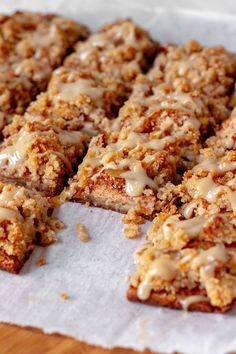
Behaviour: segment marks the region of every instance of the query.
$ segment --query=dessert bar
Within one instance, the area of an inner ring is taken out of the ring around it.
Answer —
[[[45,246],[56,241],[56,231],[62,228],[62,223],[51,216],[52,212],[52,207],[48,199],[43,197],[39,193],[28,190],[23,187],[17,186],[7,183],[0,183],[0,269],[14,273],[18,273],[31,253],[36,243],[40,245]]]
[[[235,305],[236,293],[236,271],[235,254],[236,250],[233,248],[227,248],[222,244],[217,245],[198,242],[194,248],[185,248],[178,251],[161,251],[151,244],[144,245],[137,250],[135,259],[137,266],[137,271],[131,278],[127,296],[130,301],[136,301],[154,305],[167,307],[177,309],[183,309],[192,311],[211,312],[225,312],[231,309]]]
[[[9,16],[0,15],[0,36],[1,40],[0,51],[0,100],[1,104],[0,113],[0,129],[10,122],[14,114],[23,114],[30,102],[35,98],[37,94],[45,90],[53,70],[61,64],[64,58],[72,48],[73,44],[80,39],[84,39],[87,35],[87,28],[70,20],[54,15],[45,15],[37,13],[23,12],[17,12]]]

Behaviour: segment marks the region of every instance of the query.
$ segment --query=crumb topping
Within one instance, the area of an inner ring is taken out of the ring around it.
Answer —
[[[90,237],[86,227],[82,224],[81,223],[77,223],[76,225],[76,229],[78,234],[79,240],[83,242],[87,242],[91,240],[91,237]]]
[[[69,299],[69,295],[65,292],[61,292],[60,297],[61,300],[65,301]]]
[[[38,259],[37,264],[39,266],[43,266],[49,263],[47,261],[44,257],[42,257]]]
[[[124,232],[124,234],[126,238],[131,239],[137,238],[141,236],[141,230],[139,225],[135,223],[130,223],[125,227]]]

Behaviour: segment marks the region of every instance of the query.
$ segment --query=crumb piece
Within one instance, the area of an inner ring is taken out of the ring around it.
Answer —
[[[132,223],[131,223],[124,229],[124,233],[125,237],[130,239],[137,238],[141,236],[141,230],[139,225]]]
[[[65,292],[61,292],[60,297],[60,299],[64,301],[69,299],[69,295]]]
[[[54,230],[51,230],[53,231],[46,233],[48,234],[42,234],[40,239],[40,243],[43,247],[44,246],[50,245],[54,243],[58,240]]]
[[[128,212],[123,218],[122,220],[124,224],[143,224],[145,221],[145,219],[141,216],[138,214],[138,212],[133,208],[128,211]]]
[[[65,224],[60,220],[55,218],[52,218],[50,221],[50,225],[54,231],[59,231],[65,228]]]
[[[85,206],[86,207],[90,207],[91,205],[88,201],[84,204]]]
[[[84,242],[88,242],[91,239],[85,226],[79,223],[77,223],[76,227],[80,241]]]
[[[47,261],[44,257],[40,257],[42,258],[39,258],[36,264],[39,266],[43,266],[49,263]]]

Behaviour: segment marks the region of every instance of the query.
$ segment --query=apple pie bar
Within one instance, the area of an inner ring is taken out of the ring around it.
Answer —
[[[186,92],[190,92],[196,90],[205,97],[205,103],[216,121],[219,122],[226,118],[230,115],[231,95],[233,87],[235,75],[235,60],[231,54],[222,47],[214,47],[210,48],[201,46],[197,41],[188,41],[184,46],[171,45],[163,46],[160,50],[160,55],[157,56],[153,68],[149,73],[149,76],[161,82],[171,82],[175,88],[184,87]]]
[[[138,213],[148,218],[152,217],[157,207],[157,191],[167,183],[178,179],[178,170],[182,170],[186,164],[186,160],[191,159],[194,154],[194,150],[198,151],[199,123],[196,119],[184,113],[162,111],[157,113],[151,120],[144,122],[142,132],[137,133],[126,127],[119,132],[114,132],[110,134],[101,134],[91,140],[88,151],[76,174],[70,183],[69,197],[73,200],[92,203],[94,205],[119,211],[126,212],[131,208],[135,208]]]
[[[45,15],[37,13],[23,12],[17,12],[9,16],[0,15],[0,36],[1,40],[0,49],[0,106],[0,130],[12,119],[13,114],[22,114],[30,103],[36,96],[40,92],[44,91],[51,76],[53,69],[59,66],[66,55],[76,41],[83,39],[87,36],[87,29],[71,20],[62,18],[54,15]]]
[[[52,243],[56,240],[56,231],[62,228],[62,223],[58,220],[52,217],[52,207],[48,199],[43,197],[39,193],[31,191],[20,186],[16,186],[8,183],[0,183],[0,269],[14,273],[18,273],[33,250],[35,243],[43,246]]]
[[[222,244],[213,244],[199,241],[195,247],[189,247],[174,251],[161,250],[152,244],[143,245],[136,251],[135,261],[137,265],[137,271],[131,278],[127,296],[130,301],[135,301],[177,309],[183,309],[192,311],[211,312],[225,312],[231,309],[235,305],[236,299],[236,249],[226,247]]]
[[[125,20],[119,20],[105,25],[96,33],[90,36],[86,42],[76,44],[76,51],[65,60],[65,67],[73,68],[77,69],[78,68],[88,69],[93,71],[106,73],[109,76],[123,80],[131,90],[132,88],[133,82],[137,75],[148,70],[153,61],[157,48],[157,44],[151,39],[149,34],[140,27],[134,24],[132,20],[127,19]]]
[[[228,150],[222,157],[216,157],[212,149],[208,148],[202,150],[199,159],[199,163],[192,170],[185,172],[182,183],[176,187],[176,196],[178,200],[180,210],[184,217],[188,218],[193,215],[210,214],[223,211],[227,212],[230,211],[236,212],[236,182],[235,178],[236,164],[236,150]]]
[[[59,193],[65,185],[67,176],[72,174],[73,170],[73,165],[78,162],[78,157],[82,155],[86,147],[88,140],[88,136],[81,131],[65,130],[61,129],[59,125],[54,125],[48,119],[42,122],[38,121],[28,121],[18,133],[12,135],[3,142],[0,149],[0,161],[1,179],[6,180],[8,179],[17,183],[30,186],[32,188],[39,190],[49,197]]]
[[[153,124],[152,122],[156,120],[155,117],[163,112],[176,115],[176,120],[181,119],[181,115],[188,116],[190,121],[195,121],[200,131],[201,137],[201,141],[211,131],[213,126],[215,126],[215,119],[212,115],[205,101],[205,96],[196,90],[190,91],[186,91],[184,85],[182,87],[180,83],[177,88],[171,83],[159,83],[156,79],[151,79],[146,75],[139,75],[136,80],[130,98],[125,102],[124,106],[120,109],[118,118],[112,121],[111,130],[118,130],[124,127],[132,127],[133,130],[138,132],[143,131],[143,126]],[[166,125],[168,130],[168,119]]]

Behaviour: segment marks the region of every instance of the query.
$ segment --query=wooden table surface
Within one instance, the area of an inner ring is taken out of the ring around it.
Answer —
[[[23,328],[11,325],[0,324],[0,354],[136,354],[137,352],[130,349],[124,349],[118,348],[110,350],[92,346],[82,342],[77,341],[68,337],[57,335],[47,335],[42,333],[41,331],[29,328]],[[150,350],[146,350],[142,353],[151,354]]]

